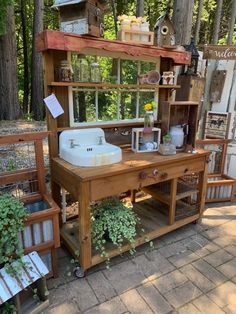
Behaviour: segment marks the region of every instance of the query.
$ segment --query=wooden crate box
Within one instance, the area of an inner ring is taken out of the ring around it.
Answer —
[[[228,175],[224,174],[224,168],[226,155],[227,151],[227,147],[230,140],[226,139],[227,140],[219,139],[208,139],[204,140],[199,140],[196,142],[197,146],[212,151],[209,159],[208,168],[208,176],[206,196],[206,202],[220,202],[231,201],[233,200],[236,186],[236,180]]]
[[[8,193],[18,198],[23,202],[29,213],[25,224],[25,228],[19,235],[19,240],[26,254],[36,250],[40,255],[44,256],[47,261],[47,265],[50,271],[49,276],[57,276],[57,259],[56,248],[60,247],[59,224],[59,215],[60,209],[46,190],[44,161],[43,150],[43,139],[48,136],[48,132],[43,132],[39,133],[29,133],[13,135],[8,135],[0,137],[0,157],[2,157],[0,184],[0,193]]]

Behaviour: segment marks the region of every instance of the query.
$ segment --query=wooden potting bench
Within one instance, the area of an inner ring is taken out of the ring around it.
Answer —
[[[156,153],[135,154],[130,148],[123,148],[122,153],[122,161],[116,164],[98,167],[76,167],[59,158],[58,135],[64,130],[73,129],[92,126],[71,126],[71,115],[69,103],[71,88],[75,88],[124,89],[149,90],[157,93],[159,102],[170,100],[174,89],[180,87],[176,85],[107,84],[103,83],[98,84],[75,82],[58,82],[56,71],[61,61],[67,59],[71,52],[99,56],[108,56],[114,58],[155,62],[160,73],[164,71],[172,71],[175,65],[188,64],[192,60],[188,52],[143,45],[135,45],[124,42],[107,40],[53,31],[46,31],[38,35],[37,41],[38,51],[42,51],[44,58],[44,70],[45,90],[48,94],[55,93],[65,113],[56,119],[47,111],[48,127],[50,131],[49,139],[51,163],[52,191],[54,200],[61,205],[61,188],[66,189],[79,203],[79,213],[77,218],[62,225],[61,236],[64,243],[75,256],[79,253],[79,261],[83,271],[105,260],[98,253],[94,252],[91,243],[91,231],[90,202],[131,190],[134,209],[140,217],[145,233],[137,237],[136,246],[144,243],[147,238],[151,240],[191,222],[197,221],[202,215],[204,204],[207,176],[207,169],[206,165],[208,153],[202,149],[196,154],[179,153],[174,156],[162,156]],[[127,123],[120,121],[116,124],[98,124],[104,130],[109,142],[118,145],[131,144],[131,127],[142,127],[143,123],[139,121]],[[199,173],[198,181],[195,187],[190,188],[180,182],[179,178],[194,173]],[[135,198],[135,191],[144,189],[151,196],[141,200]],[[119,250],[109,247],[109,257],[121,254]],[[197,195],[195,205],[188,201],[193,192]],[[127,251],[130,247],[126,244],[121,251]],[[156,120],[155,125],[161,126],[161,122]],[[161,207],[164,213],[157,209]]]

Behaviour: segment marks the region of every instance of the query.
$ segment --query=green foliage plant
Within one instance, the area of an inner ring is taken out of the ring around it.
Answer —
[[[128,242],[131,246],[130,252],[132,255],[135,251],[135,240],[137,233],[137,225],[140,224],[140,219],[135,213],[132,209],[132,204],[124,201],[120,201],[118,197],[113,197],[102,200],[99,204],[92,206],[92,242],[95,248],[100,254],[100,256],[106,259],[109,266],[109,258],[108,253],[106,250],[106,246],[107,242],[112,242],[122,253],[122,245]]]
[[[167,134],[163,136],[163,143],[166,144],[170,144],[171,138],[169,131]]]
[[[24,223],[27,216],[27,211],[23,203],[16,198],[9,194],[5,193],[0,196],[0,265],[6,266],[7,270],[10,270],[10,265],[13,261],[18,260],[18,262],[23,255],[23,250],[20,245],[18,236],[20,231],[24,230]]]

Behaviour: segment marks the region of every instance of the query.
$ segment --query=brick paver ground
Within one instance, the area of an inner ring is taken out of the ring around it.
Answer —
[[[202,221],[196,225],[191,224],[155,240],[155,249],[151,251],[148,245],[138,248],[134,258],[125,253],[124,256],[112,259],[110,269],[106,269],[105,264],[101,264],[89,270],[85,278],[77,280],[73,275],[71,270],[73,266],[70,262],[71,257],[62,247],[59,252],[59,264],[60,274],[59,278],[49,280],[48,285],[50,296],[50,307],[43,314],[72,314],[81,313],[88,314],[107,313],[118,314],[131,313],[144,314],[153,313],[166,314],[170,313],[187,314],[204,313],[209,314],[236,313],[236,202],[210,205],[204,214]]]

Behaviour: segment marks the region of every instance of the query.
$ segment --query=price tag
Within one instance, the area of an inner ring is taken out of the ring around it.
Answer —
[[[51,95],[45,98],[44,97],[44,101],[47,107],[51,114],[52,114],[53,118],[57,118],[59,116],[64,113],[64,111],[62,107],[54,94],[51,94]]]

